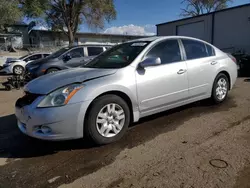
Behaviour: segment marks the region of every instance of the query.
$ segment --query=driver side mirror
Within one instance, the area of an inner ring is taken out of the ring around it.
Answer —
[[[161,64],[161,60],[160,57],[150,57],[145,59],[138,65],[141,65],[139,66],[143,68],[151,66],[156,66]]]
[[[66,54],[63,58],[64,61],[68,61],[73,58],[71,56],[70,54]]]

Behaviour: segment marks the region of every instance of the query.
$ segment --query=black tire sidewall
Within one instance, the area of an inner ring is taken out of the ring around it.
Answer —
[[[111,143],[121,139],[127,130],[130,122],[130,110],[127,103],[121,98],[119,96],[115,95],[105,95],[96,99],[90,107],[90,110],[88,111],[85,123],[85,135],[87,136],[97,144],[99,145],[103,145]],[[97,116],[100,111],[100,110],[106,105],[111,103],[115,103],[122,107],[124,111],[125,115],[125,121],[124,125],[122,129],[116,136],[109,138],[103,137],[98,131],[96,125],[96,120]]]
[[[226,100],[227,96],[228,96],[229,88],[230,87],[228,78],[225,74],[221,73],[220,74],[219,73],[215,79],[213,86],[212,94],[212,98],[213,102],[217,104],[221,103]],[[220,101],[216,95],[216,89],[218,80],[222,78],[224,78],[226,80],[227,84],[227,92],[225,97],[223,97],[225,98],[221,100]]]
[[[13,72],[14,74],[18,75],[22,75],[24,72],[24,68],[22,66],[18,65],[17,65],[13,67]],[[22,73],[20,74],[16,74],[15,71],[15,70],[18,66],[19,67],[22,69]]]

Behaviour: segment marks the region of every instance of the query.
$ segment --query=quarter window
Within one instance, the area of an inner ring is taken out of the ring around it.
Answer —
[[[182,60],[180,50],[179,45],[177,40],[167,40],[163,42],[162,42],[151,49],[151,50],[147,55],[147,57],[160,57],[161,59],[162,64],[166,64],[180,61]]]
[[[201,58],[212,56],[214,52],[213,48],[210,46],[205,44],[205,43],[198,41],[186,39],[182,39],[182,43],[183,43],[185,49],[186,55],[187,60],[189,60]]]
[[[215,54],[215,52],[212,46],[206,44],[206,48],[207,50],[208,56],[214,56]]]
[[[103,52],[103,47],[87,47],[88,51],[88,56],[94,56],[98,55]]]

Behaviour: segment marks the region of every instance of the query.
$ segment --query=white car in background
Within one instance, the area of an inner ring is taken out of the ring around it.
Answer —
[[[50,53],[32,53],[34,54],[29,54],[19,58],[7,58],[5,63],[2,65],[2,69],[0,71],[1,72],[9,74],[14,74],[19,75],[23,74],[25,70],[25,66],[29,63],[36,60],[44,58],[50,55]]]

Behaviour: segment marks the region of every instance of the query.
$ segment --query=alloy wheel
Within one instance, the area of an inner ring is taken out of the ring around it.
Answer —
[[[18,66],[14,68],[14,73],[18,75],[22,74],[23,72],[23,71],[22,67]]]
[[[122,129],[124,125],[125,121],[125,113],[123,109],[120,105],[114,103],[110,103],[110,104],[105,105],[100,111],[97,116],[96,121],[96,126],[99,133],[100,134],[104,137],[108,138],[116,136]]]
[[[227,82],[225,78],[220,78],[217,83],[216,92],[216,97],[220,100],[224,100],[225,96],[226,97],[228,90],[228,86]]]

